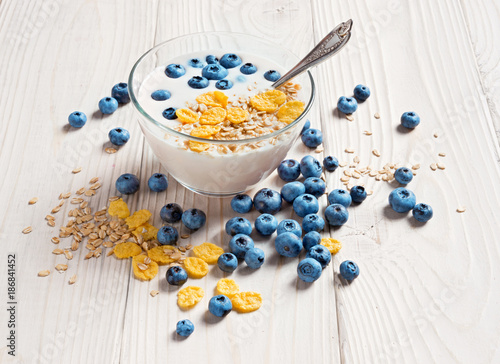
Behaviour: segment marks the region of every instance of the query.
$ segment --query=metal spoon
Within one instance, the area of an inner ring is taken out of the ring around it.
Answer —
[[[327,35],[295,66],[278,80],[272,84],[272,88],[277,88],[308,69],[324,61],[337,53],[346,45],[350,38],[353,21],[351,19],[338,25]]]

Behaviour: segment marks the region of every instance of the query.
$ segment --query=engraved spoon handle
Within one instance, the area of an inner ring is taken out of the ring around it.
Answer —
[[[351,19],[338,25],[328,34],[295,66],[278,80],[272,84],[272,88],[277,88],[308,69],[324,61],[337,53],[346,45],[350,38],[353,21]]]

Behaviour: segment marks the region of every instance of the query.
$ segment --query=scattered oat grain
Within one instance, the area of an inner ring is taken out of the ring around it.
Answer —
[[[108,147],[109,148],[105,148],[105,152],[109,154],[113,154],[117,152],[117,149]]]
[[[372,132],[367,130],[365,130],[364,133],[365,135],[370,136],[372,135]]]
[[[380,115],[377,111],[374,115],[374,116],[376,119],[380,119]]]
[[[33,227],[29,226],[24,229],[22,231],[23,234],[28,234],[32,232],[32,228]]]
[[[37,198],[39,197],[35,197],[31,199],[30,199],[28,203],[30,204],[28,205],[32,205],[37,203],[39,199]]]
[[[435,171],[436,169],[437,171],[437,164],[436,163],[432,163],[430,166],[431,170]]]
[[[77,275],[75,274],[72,276],[71,276],[68,282],[71,285],[75,283],[77,279]]]
[[[73,175],[74,174],[76,174],[82,171],[82,167],[78,167],[72,170]]]
[[[38,276],[41,277],[45,277],[49,275],[50,273],[50,271],[48,270],[43,270],[39,272],[38,271]]]
[[[159,291],[157,290],[152,290],[150,293],[151,296],[154,297],[159,294]]]
[[[347,153],[354,153],[355,152],[353,148],[346,148],[345,151]]]
[[[458,208],[457,209],[456,211],[459,213],[462,213],[466,211],[466,207],[463,206]]]
[[[377,149],[373,149],[372,152],[373,155],[377,157],[380,157],[380,153]]]
[[[346,119],[352,122],[354,119],[353,115],[351,114],[346,114]]]

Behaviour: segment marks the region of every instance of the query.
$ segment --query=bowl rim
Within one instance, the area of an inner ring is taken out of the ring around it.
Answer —
[[[175,37],[160,43],[147,51],[136,61],[129,74],[128,81],[128,89],[130,98],[136,110],[147,120],[165,132],[183,138],[194,141],[212,144],[245,144],[254,143],[273,138],[278,136],[289,130],[299,123],[305,116],[311,108],[316,95],[315,83],[310,70],[306,71],[311,85],[311,91],[309,99],[303,111],[293,122],[282,128],[274,132],[257,137],[234,140],[215,140],[192,136],[173,129],[159,122],[145,111],[140,104],[132,87],[136,69],[144,59],[164,46],[168,43],[190,37],[212,35],[227,35],[249,37],[275,47],[277,47],[300,59],[300,58],[293,53],[288,49],[267,39],[247,34],[235,32],[214,31],[208,32],[200,32],[187,34]]]

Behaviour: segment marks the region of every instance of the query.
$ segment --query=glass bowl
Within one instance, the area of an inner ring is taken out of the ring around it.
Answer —
[[[205,139],[182,133],[167,125],[162,117],[155,117],[148,113],[141,104],[139,95],[144,82],[153,70],[160,66],[167,66],[176,57],[197,54],[201,51],[219,56],[228,53],[237,53],[251,54],[268,59],[289,71],[300,59],[285,48],[264,39],[244,34],[221,32],[207,32],[187,35],[169,40],[149,50],[136,62],[131,71],[128,80],[130,97],[139,114],[138,119],[142,132],[156,156],[171,176],[188,189],[201,194],[215,196],[228,196],[238,194],[250,189],[270,175],[283,159],[299,135],[315,97],[315,87],[312,75],[307,71],[292,81],[301,85],[300,98],[305,104],[304,112],[288,125],[274,132],[257,137],[235,140],[221,140]],[[191,142],[205,143],[209,148],[201,153],[195,152],[186,146]],[[192,90],[201,94],[205,90]]]

